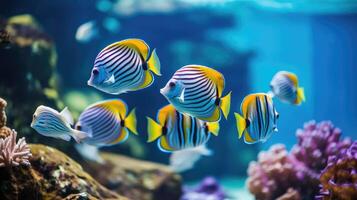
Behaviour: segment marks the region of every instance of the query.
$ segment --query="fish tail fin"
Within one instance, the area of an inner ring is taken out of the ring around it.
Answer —
[[[76,143],[75,148],[80,155],[87,160],[95,161],[96,162],[100,163],[104,163],[104,161],[100,155],[99,156],[99,152],[98,147],[91,145],[83,143],[79,144],[77,144]]]
[[[300,87],[297,89],[297,98],[295,102],[295,104],[302,104],[300,103],[305,101],[305,97],[304,88]]]
[[[124,126],[130,130],[133,134],[138,135],[137,129],[136,125],[137,127],[137,122],[135,110],[137,109],[134,108],[125,119],[125,121]]]
[[[208,129],[208,131],[213,134],[213,135],[218,136],[220,128],[219,122],[209,122],[207,123]]]
[[[151,142],[154,141],[162,135],[162,126],[155,121],[149,117],[147,117],[148,123],[147,127],[148,133],[148,138],[147,142]]]
[[[227,120],[230,111],[231,97],[231,92],[229,92],[226,96],[221,98],[221,101],[220,108],[223,113],[224,116]]]
[[[239,114],[238,113],[234,113],[236,119],[236,123],[238,131],[239,138],[241,138],[243,133],[247,126],[246,120]]]
[[[175,151],[171,154],[170,159],[170,167],[173,171],[178,172],[183,172],[193,168],[195,163],[203,156],[209,156],[213,154],[213,152],[204,145],[202,145],[197,147]]]
[[[90,135],[88,133],[81,131],[73,129],[71,133],[71,135],[76,142],[79,143],[84,139],[90,137]]]
[[[156,50],[154,49],[151,54],[150,57],[147,62],[148,65],[148,69],[154,73],[159,76],[161,76],[160,67],[161,69],[160,61],[156,53]]]

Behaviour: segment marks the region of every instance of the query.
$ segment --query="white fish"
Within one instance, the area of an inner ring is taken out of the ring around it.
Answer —
[[[208,156],[212,155],[212,151],[208,149],[205,145],[202,145],[197,147],[185,149],[173,152],[170,157],[170,167],[173,171],[178,172],[183,172],[193,168],[195,163],[202,157],[200,156]]]
[[[75,37],[77,41],[83,43],[87,43],[94,39],[98,34],[98,32],[99,32],[95,21],[89,21],[79,26],[76,32],[76,33]]]

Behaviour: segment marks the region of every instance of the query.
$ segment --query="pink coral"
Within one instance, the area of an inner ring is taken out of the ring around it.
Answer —
[[[4,139],[0,139],[0,167],[7,166],[17,166],[20,164],[26,165],[30,165],[30,163],[28,160],[32,155],[24,137],[19,139],[17,143],[16,142],[17,132],[14,130],[12,130],[12,134]]]

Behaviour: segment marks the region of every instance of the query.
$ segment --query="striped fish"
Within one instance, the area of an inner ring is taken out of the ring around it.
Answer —
[[[75,129],[88,133],[91,136],[83,140],[83,142],[90,145],[101,146],[113,145],[119,143],[126,141],[129,135],[129,129],[133,134],[137,134],[136,125],[136,121],[135,108],[127,115],[127,105],[122,101],[118,99],[114,99],[112,100],[107,100],[93,104],[87,107],[80,115],[77,123],[76,124]]]
[[[165,87],[160,90],[160,91],[175,108],[179,111],[204,121],[211,122],[220,121],[222,112],[226,119],[230,109],[230,93],[223,98],[222,95],[225,85],[224,76],[217,71],[208,67],[197,65],[187,65],[176,71]]]
[[[193,117],[180,113],[170,104],[160,109],[157,115],[157,122],[147,116],[148,122],[148,142],[152,142],[158,139],[158,143],[159,149],[165,152],[170,152],[185,149],[196,147],[203,145],[209,140],[211,134],[218,135],[219,130],[219,126],[218,122],[208,123]]]
[[[52,108],[41,105],[38,107],[33,115],[33,118],[30,126],[42,135],[50,137],[59,138],[64,140],[69,141],[72,137],[78,142],[89,136],[87,133],[70,128],[73,123],[73,119],[70,113],[67,108],[63,109],[60,113]]]
[[[245,97],[241,105],[241,109],[242,115],[235,113],[236,121],[239,137],[240,139],[244,132],[244,139],[245,143],[250,144],[258,142],[264,142],[270,137],[272,133],[278,131],[277,126],[277,120],[279,116],[276,110],[272,100],[270,96],[266,94],[262,93],[257,93],[255,94],[251,94]]]
[[[154,48],[149,57],[149,47],[144,41],[137,39],[127,39],[112,44],[106,47],[97,55],[91,75],[90,79],[88,81],[88,85],[92,86],[104,92],[112,94],[120,94],[129,91],[134,91],[148,87],[153,83],[154,79],[153,73],[160,76],[160,63]]]
[[[305,101],[304,89],[303,88],[298,86],[298,79],[296,75],[290,72],[284,71],[279,71],[281,72],[276,73],[271,82],[270,85],[273,95],[278,97],[281,101],[286,102],[292,104],[298,105]]]

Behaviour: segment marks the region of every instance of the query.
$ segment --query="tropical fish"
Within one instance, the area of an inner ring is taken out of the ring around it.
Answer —
[[[251,94],[245,97],[241,105],[241,111],[242,115],[235,113],[236,121],[239,137],[240,139],[244,132],[244,141],[249,144],[255,143],[260,141],[265,142],[273,133],[278,131],[277,126],[277,119],[280,117],[276,110],[271,97],[267,94],[263,93],[257,93],[255,94]]]
[[[97,55],[91,75],[90,79],[88,81],[88,85],[92,86],[104,92],[112,94],[120,94],[129,91],[134,91],[148,87],[153,83],[154,79],[153,73],[160,76],[160,62],[154,48],[149,57],[149,47],[143,40],[137,39],[127,39],[112,44],[106,47]]]
[[[77,41],[83,43],[87,43],[89,42],[96,37],[99,33],[97,26],[95,21],[89,21],[79,26],[76,32],[75,37]]]
[[[81,141],[85,138],[90,137],[87,133],[73,129],[70,125],[73,125],[73,119],[70,113],[67,108],[63,109],[60,113],[52,108],[41,105],[36,110],[33,116],[33,119],[31,125],[32,128],[42,135],[50,137],[59,138],[68,141],[73,137],[77,143]]]
[[[298,79],[296,75],[290,72],[285,71],[281,71],[277,73],[276,73],[273,78],[270,84],[271,89],[274,96],[276,96],[283,102],[285,102],[297,105],[301,104],[305,99],[304,89],[298,85]]]
[[[161,94],[165,96],[170,103],[180,112],[190,115],[204,121],[211,122],[220,121],[222,113],[226,119],[230,110],[230,105],[231,93],[222,98],[222,94],[225,86],[225,80],[223,75],[217,71],[211,68],[199,65],[187,65],[176,71],[173,76],[168,82],[165,87],[160,90]]]
[[[81,113],[75,126],[75,129],[81,131],[86,132],[90,137],[85,138],[83,142],[90,145],[101,146],[105,146],[112,145],[126,141],[129,135],[129,131],[134,134],[137,134],[136,125],[136,121],[135,108],[127,115],[127,105],[122,100],[116,99],[112,100],[107,100],[96,103],[89,106]]]
[[[161,151],[167,152],[171,152],[175,151],[199,146],[205,144],[209,139],[211,134],[218,135],[219,129],[219,123],[217,122],[210,123],[202,121],[194,117],[189,116],[181,113],[176,110],[171,104],[169,104],[158,111],[157,118],[157,122],[147,116],[148,122],[148,142],[152,142],[158,139],[158,146]]]

